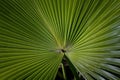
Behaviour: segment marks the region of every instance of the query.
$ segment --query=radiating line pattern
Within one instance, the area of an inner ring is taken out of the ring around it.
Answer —
[[[120,22],[120,0],[0,0],[0,80],[54,80],[56,76],[58,69],[64,54],[62,54],[57,51],[59,49],[67,49],[65,54],[70,60],[80,74],[87,80],[120,80]]]

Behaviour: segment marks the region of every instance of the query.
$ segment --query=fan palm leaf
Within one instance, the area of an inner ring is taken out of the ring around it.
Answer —
[[[54,80],[62,60],[65,56],[68,61],[69,65],[75,68],[77,72],[81,75],[87,80],[120,80],[120,70],[120,0],[0,0],[0,80]],[[72,71],[74,72],[74,68]]]

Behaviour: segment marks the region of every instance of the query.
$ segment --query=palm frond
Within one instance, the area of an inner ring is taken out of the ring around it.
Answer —
[[[0,80],[54,80],[63,57],[65,55],[68,59],[73,65],[80,74],[87,80],[107,80],[105,79],[114,80],[120,80],[120,70],[120,0],[0,0]],[[59,50],[65,49],[64,53]]]

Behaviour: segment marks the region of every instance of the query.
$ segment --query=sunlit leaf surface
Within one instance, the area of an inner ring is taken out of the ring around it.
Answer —
[[[56,76],[58,69],[63,57],[64,53],[60,52],[60,48],[66,50],[65,54],[80,74],[87,80],[120,80],[120,22],[120,0],[0,0],[0,80],[54,80]]]

